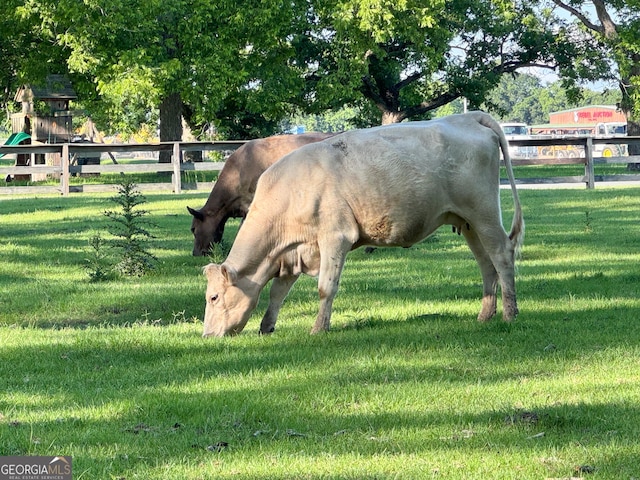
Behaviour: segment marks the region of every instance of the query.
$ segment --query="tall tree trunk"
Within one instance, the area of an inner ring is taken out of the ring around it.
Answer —
[[[159,107],[160,117],[160,141],[181,141],[183,132],[182,121],[182,114],[183,104],[179,93],[172,93],[165,96],[162,100]],[[159,163],[170,163],[172,152],[166,151],[160,152],[159,159]]]
[[[625,72],[621,70],[620,86],[622,93],[621,110],[625,113],[627,120],[627,136],[633,136],[640,135],[640,113],[634,99],[635,96],[634,91],[637,87],[635,87],[633,82],[634,78],[640,76],[640,54],[620,49],[618,27],[612,19],[607,10],[607,6],[603,0],[593,0],[593,4],[601,24],[599,31],[604,37],[618,52],[618,56],[627,57],[623,60],[628,61],[628,65],[629,70]],[[632,144],[628,146],[628,155],[640,155],[640,145]],[[640,170],[640,163],[628,163],[626,167],[630,170]],[[616,60],[620,68],[621,63],[619,59]]]
[[[626,113],[627,117],[627,135],[640,137],[640,119],[633,116],[633,112],[628,111],[624,113]],[[628,146],[628,154],[631,156],[635,155],[636,156],[640,155],[640,143],[630,143]],[[627,163],[627,170],[640,171],[640,163]]]
[[[640,113],[634,100],[637,95],[636,91],[638,87],[635,85],[634,80],[640,77],[640,54],[634,53],[630,53],[631,64],[629,78],[623,78],[620,83],[620,87],[622,91],[622,96],[621,107],[627,118],[627,136],[640,136]],[[636,143],[628,145],[628,155],[640,155],[640,144]],[[629,170],[640,171],[640,163],[628,163],[627,167]]]
[[[405,112],[395,112],[384,110],[382,112],[381,124],[384,125],[399,123],[403,121],[406,117]]]
[[[640,119],[633,115],[633,111],[626,111],[625,113],[627,117],[627,136],[636,136],[640,137]],[[628,146],[628,153],[631,157],[633,155],[637,156],[640,155],[640,143],[630,143]],[[627,170],[640,171],[640,163],[627,163]]]

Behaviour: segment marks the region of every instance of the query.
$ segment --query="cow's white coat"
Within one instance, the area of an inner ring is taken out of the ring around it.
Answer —
[[[311,333],[329,330],[332,306],[347,252],[362,245],[407,247],[423,239],[443,224],[449,224],[466,239],[479,264],[483,280],[483,298],[478,320],[487,320],[496,314],[496,285],[501,284],[504,320],[512,320],[518,313],[515,289],[515,253],[523,237],[524,225],[506,140],[498,124],[488,115],[480,111],[426,122],[412,122],[351,131],[298,149],[268,168],[260,178],[253,202],[228,256],[222,265],[209,264],[204,270],[208,280],[203,336],[218,336],[237,333],[244,328],[264,286],[273,278],[269,304],[260,327],[262,333],[272,333],[285,296],[301,273],[317,276],[321,307]],[[499,192],[499,167],[502,150],[514,199],[514,217],[510,234],[502,227]]]

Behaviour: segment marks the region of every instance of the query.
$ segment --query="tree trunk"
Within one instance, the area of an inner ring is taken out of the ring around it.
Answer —
[[[404,120],[406,116],[404,112],[393,112],[385,109],[382,113],[381,124],[384,125],[399,123]]]
[[[632,112],[625,112],[627,115],[627,136],[640,136],[640,122],[637,118],[633,118]],[[640,155],[640,144],[636,143],[630,143],[628,146],[628,153],[630,156],[635,155]],[[627,170],[640,171],[640,163],[627,163]]]
[[[183,104],[179,93],[171,93],[164,97],[161,102],[159,107],[160,115],[160,141],[181,141],[183,132],[182,123],[182,112]],[[159,163],[171,163],[172,151],[161,151],[159,157]]]
[[[640,106],[635,98],[638,95],[636,90],[638,87],[634,85],[633,79],[640,77],[640,54],[630,53],[631,65],[629,78],[623,78],[620,84],[622,95],[621,107],[627,118],[627,136],[640,136],[640,112],[637,108]],[[640,143],[628,144],[628,155],[640,155]],[[640,171],[640,163],[627,163],[627,170]]]

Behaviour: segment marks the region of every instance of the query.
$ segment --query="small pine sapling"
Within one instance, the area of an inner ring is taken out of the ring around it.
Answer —
[[[120,260],[115,264],[115,270],[124,276],[141,276],[154,267],[154,262],[158,259],[148,251],[148,239],[156,238],[144,227],[156,226],[145,218],[150,211],[137,208],[146,202],[145,197],[140,193],[136,183],[125,179],[118,184],[118,195],[111,198],[113,202],[120,206],[120,211],[105,211],[104,215],[113,221],[108,231],[117,239],[111,244],[119,253]]]

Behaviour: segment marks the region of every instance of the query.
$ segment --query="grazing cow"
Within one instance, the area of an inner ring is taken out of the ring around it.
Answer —
[[[191,230],[194,236],[194,245],[192,255],[197,256],[204,256],[209,252],[211,243],[218,243],[222,240],[225,224],[228,218],[245,217],[254,195],[258,178],[266,169],[286,154],[306,144],[326,139],[335,134],[315,133],[275,136],[250,141],[239,148],[228,158],[204,206],[198,210],[188,207],[189,213],[193,216]]]
[[[486,321],[495,315],[497,284],[501,284],[504,321],[514,320],[518,312],[515,288],[515,256],[524,234],[524,224],[506,139],[498,124],[486,113],[473,112],[426,122],[412,122],[351,131],[296,150],[269,168],[260,178],[254,199],[227,258],[222,265],[209,264],[203,269],[208,281],[203,336],[220,336],[239,333],[245,326],[264,286],[272,279],[269,304],[260,326],[260,333],[273,332],[281,305],[300,273],[318,276],[320,309],[311,333],[329,330],[332,305],[347,252],[362,245],[408,247],[425,238],[443,224],[448,224],[464,236],[479,265],[483,281],[483,298],[478,320]],[[508,235],[502,226],[499,190],[500,151],[503,155],[514,201],[514,215],[511,231]]]

